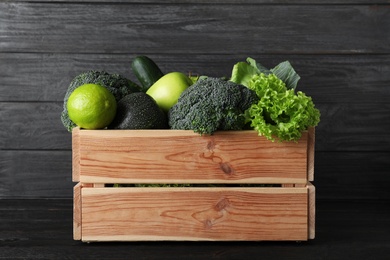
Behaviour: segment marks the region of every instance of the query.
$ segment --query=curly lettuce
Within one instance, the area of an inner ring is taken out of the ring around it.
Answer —
[[[286,84],[274,74],[267,74],[261,73],[253,76],[248,82],[247,87],[255,91],[260,99],[258,103],[252,105],[245,113],[247,121],[251,122],[251,126],[261,135],[272,141],[278,140],[281,141],[298,141],[301,137],[303,131],[318,124],[320,120],[320,112],[315,107],[311,97],[306,96],[303,92],[299,91],[295,93],[295,89],[287,89]]]

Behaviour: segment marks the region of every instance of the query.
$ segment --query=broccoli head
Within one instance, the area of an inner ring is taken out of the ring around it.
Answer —
[[[169,124],[172,129],[192,130],[197,133],[202,134],[211,134],[218,130],[243,130],[246,124],[244,113],[252,104],[257,103],[259,99],[254,91],[236,83],[219,78],[209,77],[198,81],[184,91],[179,98],[178,101],[168,112]]]
[[[122,98],[128,94],[140,91],[140,87],[136,84],[130,80],[118,74],[110,74],[104,71],[99,71],[91,70],[80,74],[73,79],[70,84],[65,95],[64,100],[63,110],[61,114],[61,120],[66,129],[70,132],[77,125],[70,120],[67,109],[67,102],[70,96],[74,90],[80,86],[88,83],[101,85],[109,90],[114,96],[117,102]]]

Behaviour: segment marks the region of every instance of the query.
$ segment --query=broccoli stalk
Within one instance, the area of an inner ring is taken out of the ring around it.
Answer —
[[[254,91],[242,85],[237,84],[233,82],[217,78],[208,77],[208,78],[198,80],[198,81],[183,92],[175,105],[168,111],[169,124],[172,129],[192,130],[197,133],[202,134],[211,134],[218,130],[241,130],[245,128],[246,122],[244,113],[252,104],[257,103],[259,99]]]
[[[67,109],[67,102],[70,96],[74,90],[80,86],[88,83],[97,84],[107,88],[114,96],[117,102],[122,98],[128,94],[140,91],[140,87],[136,84],[130,80],[118,74],[110,74],[104,71],[100,71],[90,70],[79,75],[74,78],[71,82],[68,88],[64,98],[64,103],[63,110],[61,114],[61,121],[66,129],[67,129],[70,133],[75,126],[76,128],[76,124],[70,120]]]

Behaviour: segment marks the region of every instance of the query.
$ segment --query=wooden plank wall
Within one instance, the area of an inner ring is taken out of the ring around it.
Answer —
[[[390,199],[390,133],[390,0],[366,0],[247,0],[211,0],[193,1],[189,0],[87,1],[0,1],[0,198],[71,198],[73,184],[71,180],[71,135],[63,127],[60,121],[64,95],[71,78],[88,69],[101,69],[121,74],[135,80],[130,70],[130,62],[136,55],[145,54],[154,59],[166,73],[174,70],[218,76],[230,75],[233,64],[250,56],[271,68],[283,60],[289,60],[301,76],[299,88],[313,98],[322,115],[322,120],[316,131],[315,183],[318,199]]]

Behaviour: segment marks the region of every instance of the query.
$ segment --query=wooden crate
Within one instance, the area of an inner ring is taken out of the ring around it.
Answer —
[[[299,241],[313,239],[315,234],[315,187],[310,183],[314,177],[314,128],[304,132],[299,142],[278,143],[269,141],[257,135],[256,131],[221,131],[214,134],[201,136],[190,131],[178,130],[82,130],[75,128],[72,133],[73,147],[73,181],[77,183],[74,189],[74,239],[85,241],[113,241],[198,240],[233,241],[292,240]],[[111,184],[190,184],[190,187],[111,187]]]

